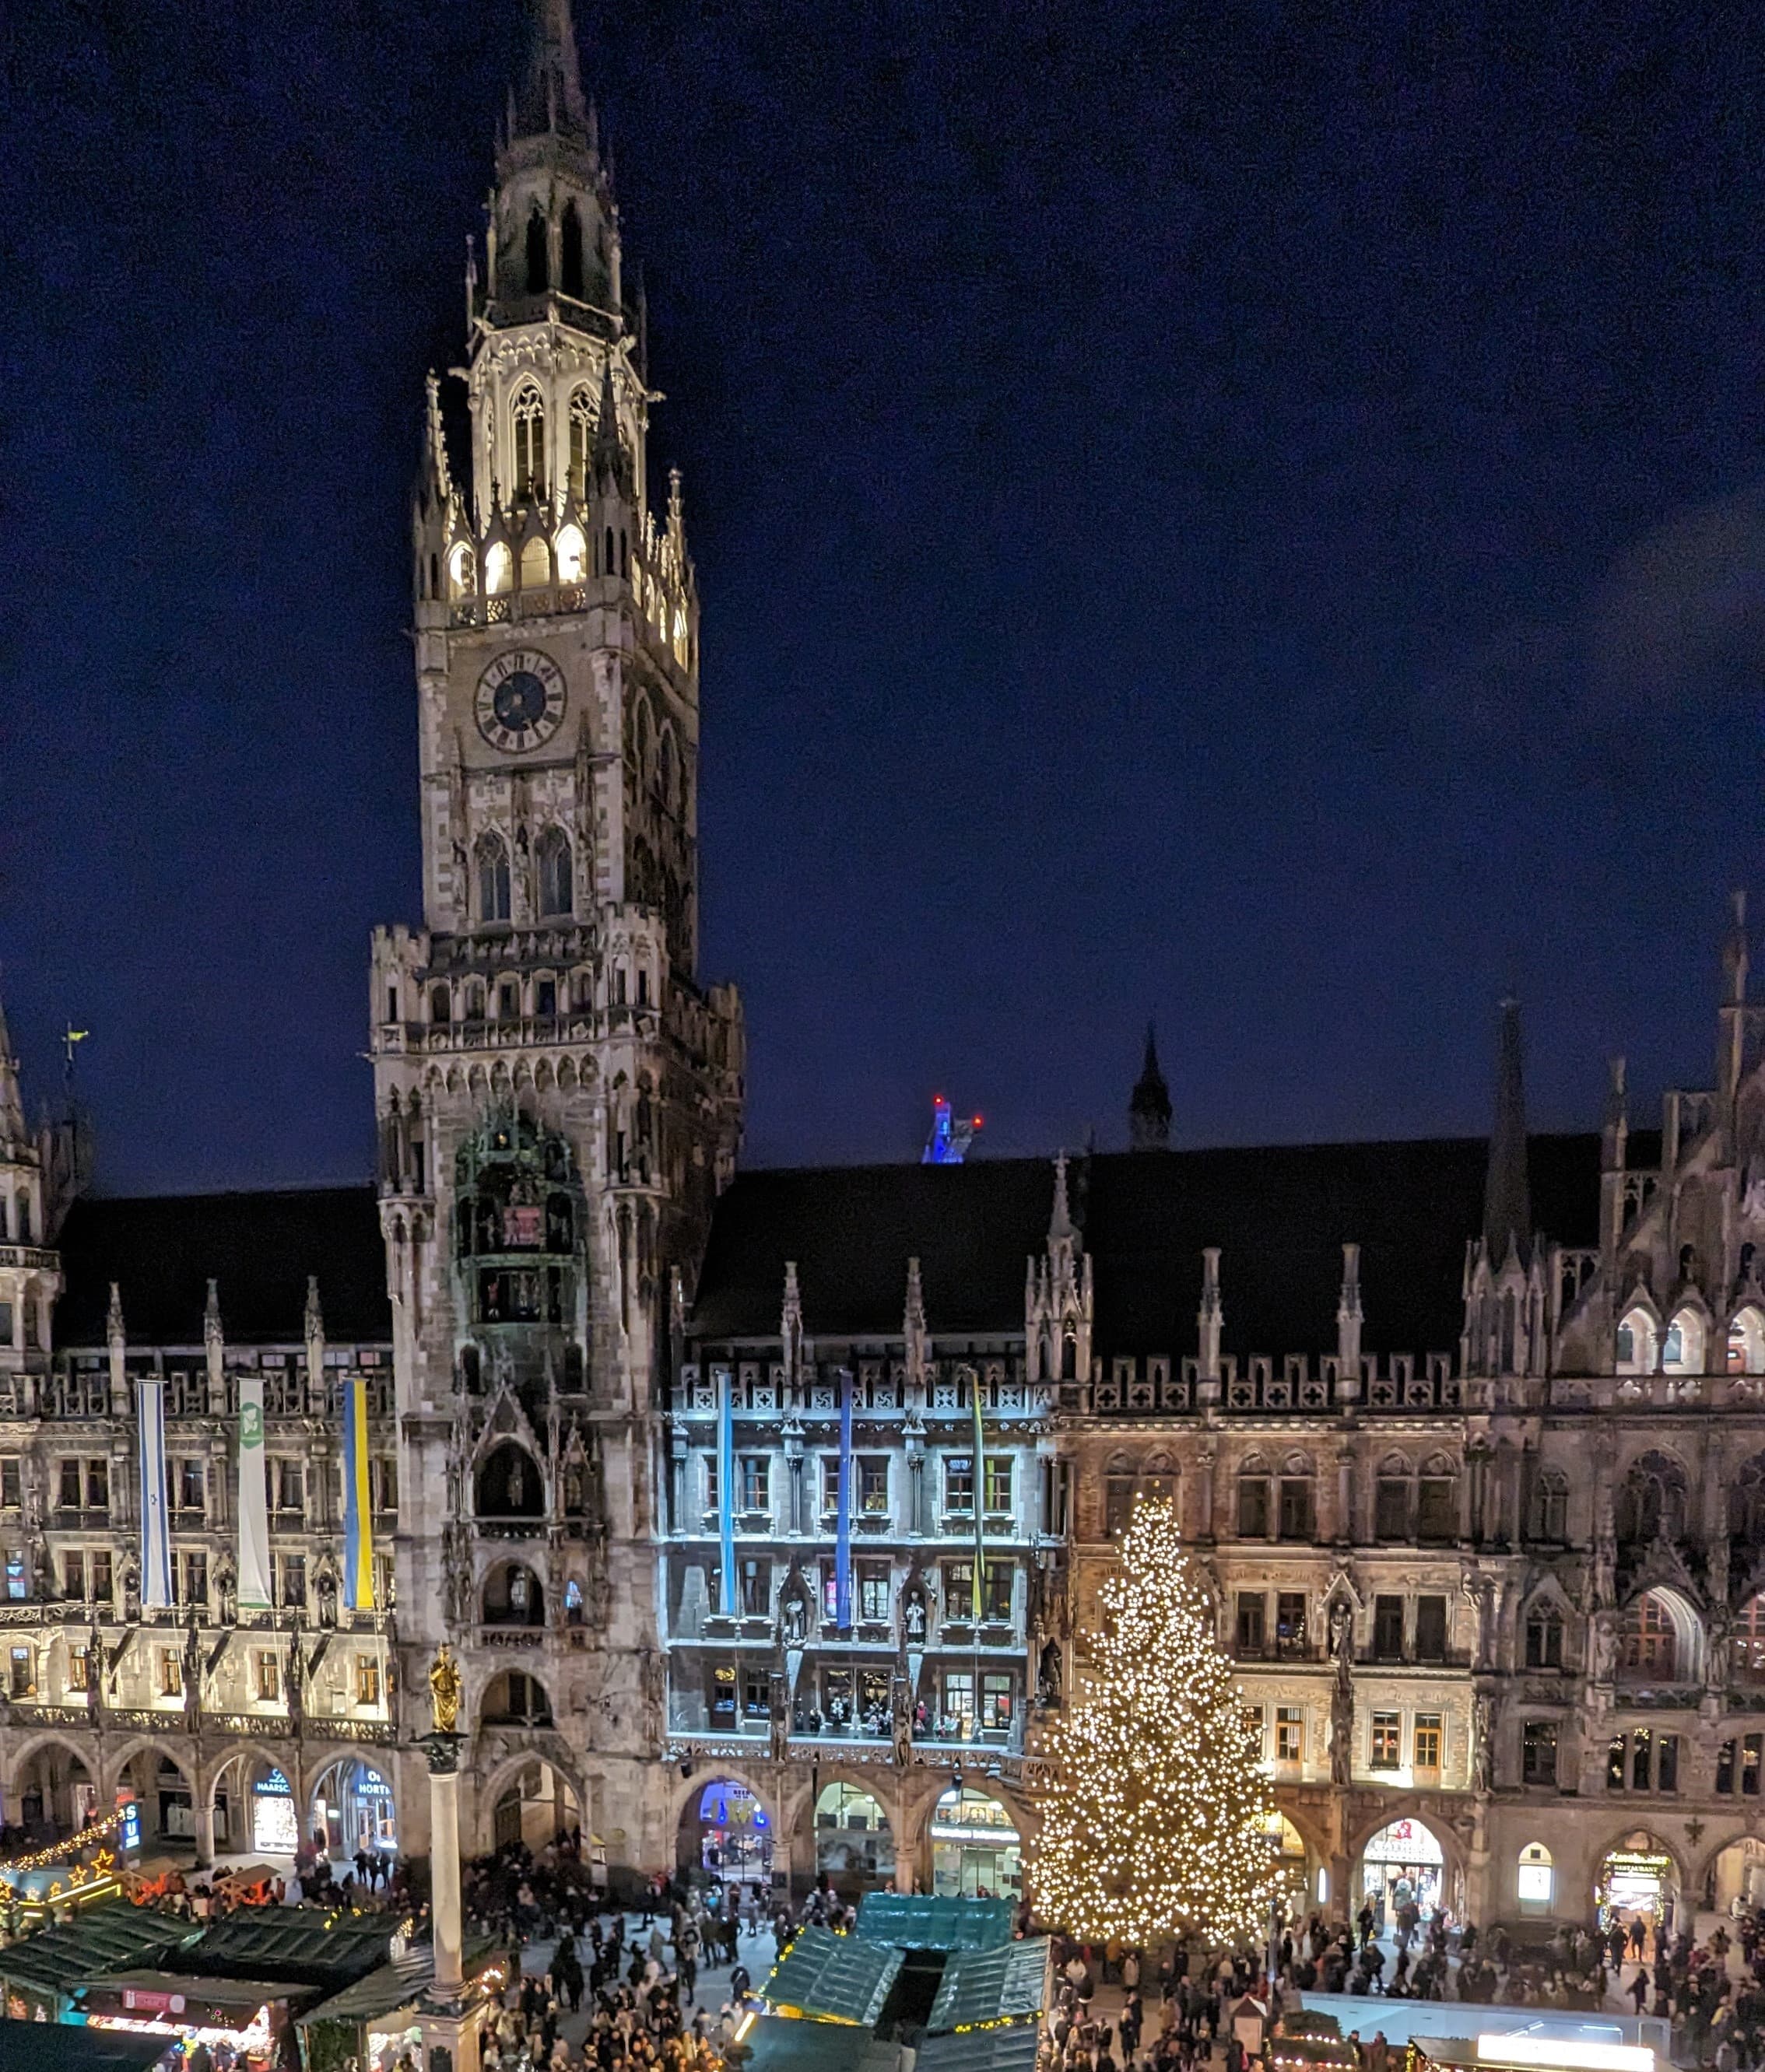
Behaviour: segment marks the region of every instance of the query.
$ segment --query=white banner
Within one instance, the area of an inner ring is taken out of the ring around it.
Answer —
[[[164,1382],[145,1378],[137,1381],[142,1562],[141,1600],[143,1608],[167,1608],[173,1603],[165,1450]]]
[[[239,1376],[237,1605],[241,1612],[267,1610],[272,1608],[264,1415],[264,1384],[261,1377]]]

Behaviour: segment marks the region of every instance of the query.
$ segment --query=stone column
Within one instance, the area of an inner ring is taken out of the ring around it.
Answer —
[[[438,1731],[428,1737],[430,1811],[430,1860],[436,1996],[445,2003],[458,2002],[463,1985],[463,1924],[458,1794],[458,1734]]]
[[[200,1870],[212,1867],[214,1857],[215,1842],[213,1788],[212,1781],[205,1784],[200,1783],[196,1794],[195,1822],[195,1865]]]

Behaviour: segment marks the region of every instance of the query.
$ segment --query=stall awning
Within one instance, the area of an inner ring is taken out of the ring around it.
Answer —
[[[918,2049],[915,2072],[1035,2072],[1040,2033],[1039,2024],[1022,2023],[1013,2025],[960,2034],[925,2037]]]
[[[858,1916],[858,1934],[865,1942],[893,1944],[902,1948],[963,1951],[989,1950],[1008,1942],[1011,1940],[1013,1908],[1009,1901],[871,1892],[864,1897]]]
[[[207,1928],[190,1960],[212,1975],[275,1976],[335,1993],[384,1964],[398,1922],[391,1915],[368,1918],[311,1909],[264,1908],[236,1914]]]
[[[1034,1938],[1010,1942],[998,1949],[982,1951],[958,1950],[948,1956],[926,2027],[932,2034],[977,2029],[985,2025],[1028,2021],[1042,2013],[1046,2004],[1049,1954],[1047,1938]]]
[[[761,1989],[761,1997],[775,2012],[818,2021],[854,2024],[868,2029],[876,2023],[905,1957],[900,1949],[865,1941],[813,1926],[802,1930]]]
[[[0,2072],[144,2072],[166,2054],[167,2037],[92,2029],[68,2025],[0,2021]]]
[[[799,2021],[765,2016],[756,2021],[743,2040],[752,2053],[744,2072],[897,2072],[901,2053],[895,2044],[877,2040],[864,2030],[845,2024]]]
[[[273,1980],[183,1975],[153,1968],[138,1968],[113,1975],[93,1976],[83,1983],[80,1996],[89,2011],[134,2012],[146,2019],[193,2018],[200,2008],[251,2014],[261,2006],[281,2001],[295,2008],[308,2003],[314,1988]],[[174,1997],[184,2004],[177,2008],[168,2004]]]
[[[434,1981],[434,1946],[426,1942],[303,2012],[296,2025],[302,2028],[319,2021],[341,2021],[360,2024],[374,2021],[416,2000]],[[504,1947],[492,1938],[476,1938],[467,1943],[463,1952],[463,1971],[470,1983],[502,1956]]]
[[[121,1901],[96,1906],[68,1924],[32,1935],[0,1951],[0,1980],[43,1992],[61,1993],[97,1973],[121,1970],[159,1961],[200,1935],[191,1925]]]

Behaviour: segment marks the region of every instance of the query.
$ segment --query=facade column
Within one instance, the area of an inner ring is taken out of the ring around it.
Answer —
[[[438,1997],[457,2001],[463,1985],[463,1922],[458,1792],[458,1735],[438,1731],[429,1738],[431,1890],[434,1914],[434,1984]]]
[[[200,1869],[210,1868],[213,1863],[215,1847],[213,1782],[212,1779],[195,1790],[195,1866]]]

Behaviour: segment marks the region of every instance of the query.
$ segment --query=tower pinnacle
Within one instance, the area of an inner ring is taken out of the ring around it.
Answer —
[[[1511,1248],[1522,1254],[1532,1235],[1520,1003],[1511,996],[1501,1001],[1495,1108],[1487,1176],[1483,1236],[1491,1268],[1500,1268]]]
[[[582,88],[579,56],[570,0],[530,0],[531,19],[528,61],[521,82],[512,94],[511,137],[557,132],[589,142],[591,117]]]
[[[1142,1071],[1131,1093],[1129,1113],[1130,1149],[1137,1151],[1168,1149],[1172,1108],[1167,1085],[1161,1070],[1156,1050],[1154,1026],[1148,1022]]]

